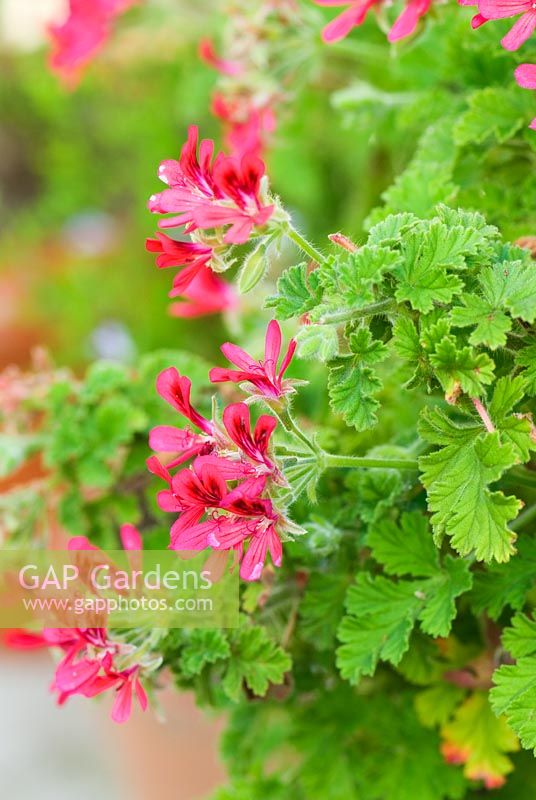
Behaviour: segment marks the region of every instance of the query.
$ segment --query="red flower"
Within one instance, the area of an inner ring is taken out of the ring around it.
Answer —
[[[389,42],[394,42],[407,37],[413,34],[421,18],[429,11],[432,0],[409,0],[390,30],[387,37]]]
[[[267,455],[270,442],[270,438],[277,425],[276,419],[268,415],[260,415],[252,435],[251,429],[250,408],[244,403],[236,403],[228,406],[223,413],[223,423],[232,441],[252,460],[257,463],[266,465],[269,469],[273,469],[274,465]]]
[[[283,376],[291,361],[296,348],[296,343],[294,339],[290,340],[286,353],[278,370],[277,368],[278,360],[280,355],[282,339],[280,325],[273,319],[268,325],[265,342],[265,354],[264,361],[255,362],[250,355],[234,344],[226,343],[221,348],[224,355],[234,364],[239,367],[239,371],[220,368],[213,368],[210,372],[210,379],[213,383],[230,381],[236,383],[249,382],[257,391],[252,393],[271,399],[277,399],[293,390],[290,382],[283,380]]]
[[[51,25],[49,31],[52,42],[52,50],[49,60],[50,67],[71,87],[77,83],[84,68],[102,47],[111,33],[111,24],[115,18],[137,2],[137,0],[69,0],[69,15],[64,23]]]
[[[353,28],[363,24],[370,9],[382,0],[315,0],[317,5],[326,6],[347,6],[349,7],[325,27],[322,32],[322,37],[325,43],[333,43],[339,41],[347,36]]]
[[[182,463],[203,452],[210,452],[213,446],[212,440],[202,435],[197,434],[188,429],[179,429],[172,426],[157,426],[149,432],[149,445],[151,449],[157,452],[165,452],[177,454],[175,459],[167,464],[167,468],[169,469]]]
[[[219,154],[212,164],[214,144],[211,140],[202,140],[199,146],[199,160],[197,155],[198,133],[197,127],[191,126],[179,161],[165,161],[160,165],[159,176],[170,188],[150,198],[149,209],[154,213],[164,214],[171,213],[179,215],[160,221],[160,227],[174,227],[184,225],[187,233],[200,229],[211,229],[230,226],[223,238],[223,242],[238,244],[246,242],[255,226],[262,226],[268,221],[274,210],[273,205],[263,205],[260,196],[261,180],[264,175],[264,163],[259,159],[249,154],[240,159]]]
[[[223,75],[230,76],[237,76],[243,72],[243,67],[240,63],[222,58],[217,55],[212,40],[204,37],[200,42],[198,50],[200,58],[207,64]]]
[[[201,267],[186,289],[181,291],[175,288],[170,292],[170,297],[182,296],[184,300],[172,303],[169,309],[170,315],[182,318],[191,318],[234,310],[238,305],[238,297],[232,286],[223,280],[208,267]]]
[[[185,242],[173,240],[164,233],[156,232],[156,239],[148,238],[146,242],[146,249],[150,252],[160,253],[155,261],[158,268],[166,268],[178,266],[185,267],[175,278],[173,284],[174,291],[179,294],[183,293],[198,274],[211,260],[213,252],[212,248],[198,243],[189,241]]]
[[[184,416],[203,431],[210,436],[213,434],[214,428],[213,423],[208,420],[199,413],[192,405],[190,401],[191,386],[191,382],[187,377],[181,376],[175,367],[169,367],[161,372],[157,379],[157,390],[161,397]]]
[[[509,50],[517,50],[532,34],[536,28],[536,5],[533,0],[477,0],[479,14],[486,20],[501,19],[521,15],[509,32],[501,41],[502,46]]]
[[[536,90],[536,64],[525,63],[518,66],[515,71],[515,77],[519,86],[528,89]],[[529,127],[534,130],[536,130],[536,116],[532,121]]]
[[[213,97],[212,104],[212,113],[223,122],[225,142],[226,146],[231,154],[240,157],[248,153],[261,158],[266,146],[267,141],[276,128],[276,119],[273,109],[268,105],[257,106],[251,98],[228,98],[217,92]]]

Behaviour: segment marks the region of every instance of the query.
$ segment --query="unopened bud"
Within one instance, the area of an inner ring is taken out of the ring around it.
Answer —
[[[329,233],[328,237],[333,243],[341,247],[349,252],[354,253],[359,249],[356,244],[343,234],[339,232],[336,233],[330,234]]]

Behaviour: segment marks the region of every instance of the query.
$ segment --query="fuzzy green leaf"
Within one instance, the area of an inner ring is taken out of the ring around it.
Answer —
[[[491,491],[488,486],[499,479],[503,473],[517,461],[515,449],[510,443],[501,444],[498,433],[483,433],[481,426],[471,425],[463,426],[453,422],[437,409],[425,409],[421,417],[420,434],[427,442],[442,446],[438,451],[421,457],[422,481],[428,491],[428,504],[437,537],[450,536],[452,545],[462,556],[474,551],[477,560],[506,562],[514,551],[515,534],[508,527],[508,522],[516,516],[521,506],[520,500],[499,491]]]
[[[267,298],[265,308],[274,308],[277,318],[282,320],[301,315],[309,311],[320,302],[321,296],[318,273],[314,271],[308,274],[308,267],[305,262],[291,267],[284,272],[277,281],[277,294]]]
[[[231,658],[223,682],[223,689],[231,700],[238,701],[243,683],[256,695],[263,696],[267,691],[270,683],[278,684],[283,681],[285,672],[290,669],[291,661],[287,653],[271,639],[262,627],[243,627],[233,632],[231,640]]]

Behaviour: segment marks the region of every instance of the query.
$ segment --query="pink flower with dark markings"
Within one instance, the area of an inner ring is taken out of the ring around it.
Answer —
[[[536,64],[525,63],[518,66],[515,71],[515,77],[518,84],[520,86],[527,89],[536,90]],[[529,126],[532,130],[536,130],[536,116],[532,121]]]
[[[7,641],[12,646],[25,648],[43,646],[59,649],[64,654],[56,668],[51,689],[57,692],[57,702],[61,705],[74,695],[93,697],[112,689],[115,693],[111,713],[112,720],[119,723],[127,721],[131,713],[134,693],[142,710],[147,709],[147,697],[140,679],[144,669],[141,663],[133,663],[135,654],[133,646],[113,639],[105,628],[45,628],[38,634],[15,630]],[[138,552],[142,549],[141,535],[134,525],[126,524],[120,528],[120,536],[124,550]],[[67,548],[72,551],[99,550],[84,536],[70,538]]]
[[[50,68],[70,87],[74,87],[79,80],[84,69],[101,49],[110,35],[114,19],[122,14],[137,2],[137,0],[69,0],[69,14],[64,23],[50,25],[49,32],[52,43],[52,49],[49,59]]]
[[[317,5],[333,7],[348,6],[345,10],[324,28],[322,32],[322,37],[325,43],[333,43],[342,40],[350,33],[353,28],[361,25],[365,20],[369,11],[376,5],[382,1],[380,0],[313,0]]]
[[[260,497],[265,487],[266,477],[249,478],[226,495],[220,506],[227,514],[211,514],[205,521],[192,524],[193,514],[184,513],[179,519],[172,534],[172,548],[179,550],[200,550],[210,547],[216,550],[235,550],[241,563],[240,575],[244,580],[251,581],[257,580],[261,577],[267,554],[270,553],[274,566],[279,567],[282,561],[282,547],[280,538],[276,530],[278,515],[274,513],[270,499]]]
[[[259,464],[263,464],[273,471],[274,465],[268,456],[268,451],[270,444],[270,438],[277,425],[276,419],[269,415],[261,415],[258,419],[252,434],[251,427],[250,408],[244,403],[236,403],[227,406],[223,413],[223,421],[226,431],[233,442],[239,447],[241,451],[253,461]]]
[[[156,385],[158,393],[167,402],[206,434],[212,436],[214,429],[213,423],[201,415],[192,405],[190,401],[191,387],[191,381],[186,377],[179,374],[176,368],[170,367],[161,372],[158,376]]]
[[[239,304],[238,297],[232,285],[222,279],[208,267],[201,267],[185,289],[181,291],[175,287],[168,295],[173,298],[178,297],[184,298],[180,301],[172,303],[169,308],[169,314],[181,318],[193,318],[220,313],[237,309]]]
[[[210,372],[210,380],[214,383],[230,381],[236,383],[248,383],[253,387],[252,393],[270,399],[278,399],[294,390],[290,381],[283,379],[284,374],[290,364],[296,348],[296,341],[291,339],[288,346],[287,351],[279,367],[278,362],[281,351],[282,338],[281,329],[277,321],[273,320],[268,325],[266,336],[264,360],[258,362],[238,346],[231,343],[224,344],[221,349],[226,358],[240,369],[232,370],[221,368],[213,368]]]
[[[208,38],[203,38],[199,43],[198,51],[201,59],[203,61],[221,74],[232,77],[240,75],[244,70],[243,66],[239,62],[226,59],[219,56],[216,52],[212,40]]]
[[[150,252],[158,253],[156,264],[158,268],[185,267],[182,271],[175,276],[173,283],[173,291],[177,294],[182,294],[199,274],[211,261],[213,251],[211,247],[193,241],[177,241],[158,231],[155,239],[149,237],[146,241],[146,249]]]
[[[188,139],[183,148],[179,161],[163,161],[159,169],[159,177],[169,188],[150,198],[149,209],[154,213],[176,215],[159,221],[160,227],[185,226],[185,232],[190,233],[198,229],[209,230],[226,227],[223,242],[229,244],[240,244],[246,242],[255,228],[264,226],[273,214],[274,206],[261,200],[261,181],[265,172],[263,161],[248,153],[240,159],[219,153],[213,161],[214,143],[210,140],[201,140],[198,158],[198,127],[192,126],[189,130]]]
[[[536,28],[536,3],[532,0],[478,0],[478,6],[479,14],[486,20],[493,20],[507,18],[514,16],[521,15],[509,32],[501,41],[504,48],[511,51],[517,50],[532,34]]]

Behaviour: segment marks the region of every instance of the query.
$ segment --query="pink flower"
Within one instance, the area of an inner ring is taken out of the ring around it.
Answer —
[[[536,64],[525,63],[518,66],[515,71],[515,77],[519,86],[528,89],[536,90]],[[536,118],[534,118],[529,127],[534,130],[536,130]]]
[[[373,6],[381,2],[381,0],[314,0],[317,5],[326,6],[347,6],[349,7],[324,28],[322,32],[322,37],[325,43],[333,43],[345,38],[351,31],[355,27],[359,26],[364,22],[369,11]]]
[[[276,127],[276,121],[275,114],[271,105],[256,106],[251,97],[226,98],[222,93],[217,93],[213,96],[212,105],[212,114],[222,121],[224,128],[225,144],[231,154],[241,158],[247,153],[261,158],[268,142]]]
[[[193,125],[189,130],[188,140],[183,149],[179,161],[165,161],[160,165],[159,176],[170,188],[150,198],[149,208],[153,213],[164,214],[172,213],[178,215],[160,221],[160,227],[186,226],[185,232],[190,233],[198,229],[208,230],[230,226],[223,238],[223,242],[229,244],[240,244],[246,242],[255,227],[265,225],[273,213],[274,205],[263,205],[260,195],[261,181],[265,171],[263,162],[254,156],[247,154],[240,159],[219,153],[212,164],[214,144],[211,140],[202,140],[199,146],[199,160],[197,155],[198,129]]]
[[[480,15],[487,20],[507,18],[521,14],[522,15],[514,24],[510,31],[501,41],[504,48],[513,51],[518,49],[531,35],[536,27],[536,3],[532,0],[478,0],[478,8]]]
[[[173,291],[180,294],[187,288],[195,277],[210,263],[213,252],[212,248],[195,242],[174,240],[165,234],[156,232],[156,239],[148,238],[146,242],[146,249],[151,252],[155,252],[159,254],[156,259],[157,268],[186,267],[175,278],[173,284]]]
[[[212,423],[200,414],[192,405],[190,401],[191,385],[191,381],[186,377],[180,375],[175,367],[169,367],[161,372],[158,376],[156,385],[158,392],[162,398],[210,437],[213,433],[214,427]]]
[[[200,58],[207,64],[223,75],[230,76],[235,76],[240,75],[243,71],[243,67],[240,63],[219,57],[216,52],[212,40],[204,37],[200,42],[198,50]]]
[[[223,421],[227,432],[233,442],[254,462],[265,465],[272,470],[274,466],[268,455],[268,450],[270,443],[270,438],[277,425],[276,419],[268,415],[260,415],[252,435],[251,429],[250,408],[244,403],[236,403],[227,406],[223,413]]]
[[[213,383],[230,381],[236,383],[248,382],[257,390],[252,393],[271,399],[277,399],[293,391],[290,381],[283,380],[283,376],[291,361],[296,348],[296,341],[291,338],[287,350],[278,371],[277,366],[282,344],[281,329],[277,321],[273,320],[268,325],[266,336],[264,361],[255,362],[251,356],[239,347],[230,343],[225,344],[220,348],[229,361],[239,367],[239,371],[220,368],[213,368],[210,372],[210,379]]]
[[[234,515],[229,517],[215,517],[206,525],[210,528],[207,538],[208,544],[216,550],[224,550],[235,549],[241,562],[240,577],[247,581],[255,581],[260,579],[264,566],[267,554],[269,552],[274,566],[280,567],[282,562],[282,547],[280,538],[275,529],[276,517],[261,517],[256,520],[242,520]],[[249,545],[244,555],[244,547],[247,543]]]
[[[432,0],[409,0],[404,9],[395,22],[389,32],[387,37],[389,42],[394,42],[407,37],[413,34],[420,20],[428,11],[431,5]]]
[[[238,307],[238,297],[232,286],[221,278],[208,267],[201,267],[185,289],[181,291],[175,287],[170,293],[170,297],[180,296],[184,299],[179,302],[175,302],[170,305],[169,312],[172,316],[183,318],[191,318],[231,311]]]
[[[50,67],[71,87],[77,83],[83,70],[105,43],[111,32],[111,24],[113,20],[137,2],[137,0],[69,0],[69,15],[64,23],[51,25],[49,31],[52,42],[52,51],[49,58]]]
[[[150,431],[149,436],[149,445],[151,449],[157,452],[164,452],[177,454],[175,458],[167,464],[168,470],[202,453],[209,453],[213,447],[213,442],[211,438],[203,435],[197,434],[188,429],[179,429],[172,426],[157,426]]]

